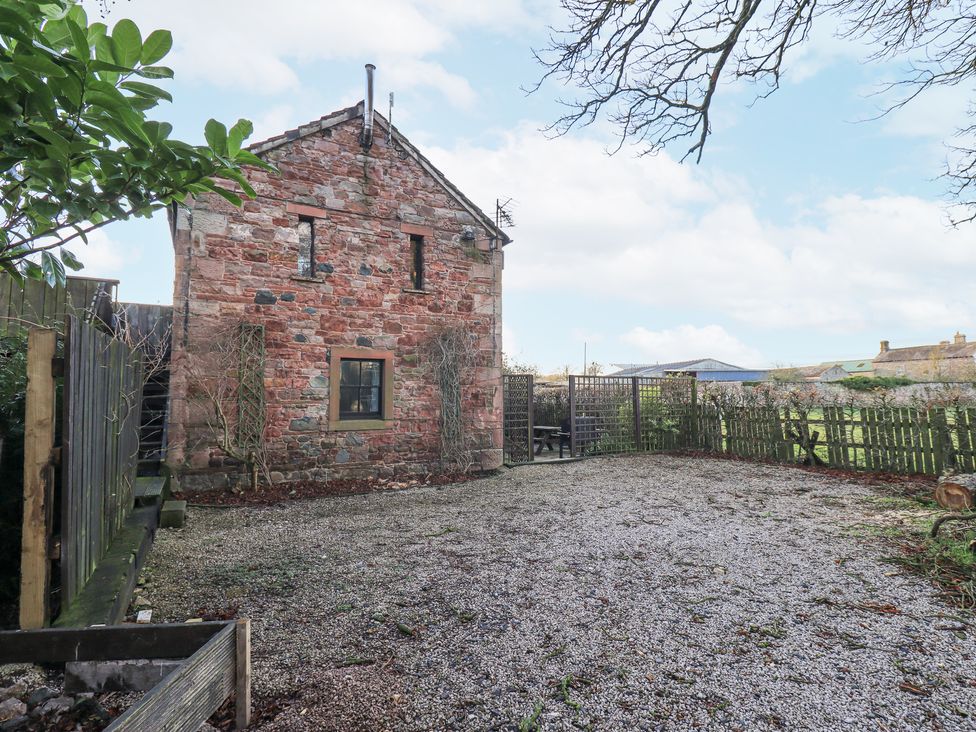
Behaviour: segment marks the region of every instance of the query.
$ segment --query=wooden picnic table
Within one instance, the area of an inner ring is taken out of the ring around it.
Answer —
[[[536,445],[535,455],[541,455],[544,446],[553,451],[553,446],[552,441],[554,436],[560,432],[559,426],[541,425],[533,425],[533,440]]]

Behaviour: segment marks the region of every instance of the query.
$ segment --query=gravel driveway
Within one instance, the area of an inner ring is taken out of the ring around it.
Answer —
[[[869,486],[789,468],[685,457],[638,456],[519,468],[469,484],[299,502],[269,508],[191,509],[187,529],[160,532],[151,559],[145,593],[161,618],[181,621],[199,612],[239,604],[239,615],[252,619],[255,697],[282,701],[281,710],[260,729],[397,730],[635,729],[976,730],[976,653],[972,619],[935,600],[932,586],[879,560],[885,550],[870,528],[895,520]]]

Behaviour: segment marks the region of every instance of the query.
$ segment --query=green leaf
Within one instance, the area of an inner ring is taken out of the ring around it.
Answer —
[[[249,120],[243,119],[239,119],[231,128],[228,133],[227,154],[232,158],[236,157],[240,151],[243,140],[250,136],[253,131],[253,125]]]
[[[55,287],[65,282],[65,270],[60,260],[48,251],[41,252],[41,265],[43,280],[51,287]]]
[[[72,39],[75,55],[82,60],[88,60],[91,56],[91,50],[87,35],[81,26],[69,18],[66,22],[68,26]]]
[[[154,79],[171,78],[174,76],[172,69],[164,66],[144,66],[136,70],[137,74],[145,78],[156,78]]]
[[[70,143],[58,133],[43,125],[34,123],[28,122],[26,126],[47,142],[62,152],[64,156],[70,155]]]
[[[53,61],[45,53],[23,53],[14,55],[13,62],[16,66],[22,67],[28,70],[37,72],[46,76],[55,78],[67,76],[66,72],[57,64]]]
[[[118,65],[119,62],[116,56],[116,50],[111,38],[106,35],[97,35],[94,44],[96,52],[96,59],[107,64]]]
[[[120,73],[128,73],[132,70],[111,62],[98,59],[89,62],[89,68],[93,71],[106,71]]]
[[[61,247],[60,253],[60,257],[63,264],[74,271],[80,271],[85,266],[77,259],[73,253]]]
[[[236,207],[240,208],[243,204],[243,200],[236,193],[218,185],[214,185],[210,188],[212,190]]]
[[[172,35],[170,31],[166,30],[155,30],[148,36],[143,44],[140,61],[143,66],[154,64],[166,56],[171,49],[173,44]]]
[[[132,20],[124,19],[118,22],[113,29],[111,38],[115,51],[116,61],[122,65],[130,68],[136,65],[140,58],[142,50],[142,39],[138,28]]]
[[[276,171],[275,166],[250,152],[249,150],[241,149],[238,154],[234,157],[234,161],[239,164],[245,164],[271,171]]]
[[[216,120],[211,118],[205,125],[205,137],[211,149],[218,155],[227,155],[227,131],[225,126]]]
[[[43,279],[44,275],[42,268],[34,262],[30,260],[23,260],[22,263],[21,271],[26,278],[39,281]]]
[[[155,99],[163,99],[172,102],[172,96],[167,92],[153,85],[142,82],[132,81],[127,81],[120,84],[121,88],[128,90],[145,97]]]

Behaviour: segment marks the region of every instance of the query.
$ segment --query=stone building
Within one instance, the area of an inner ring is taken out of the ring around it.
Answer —
[[[251,151],[277,166],[277,173],[249,169],[247,177],[258,195],[238,209],[215,195],[203,195],[171,216],[176,260],[168,462],[189,487],[217,486],[241,479],[242,465],[221,448],[222,425],[212,409],[214,392],[229,418],[227,434],[234,438],[247,407],[233,384],[221,391],[221,372],[248,380],[214,355],[243,328],[263,335],[263,359],[259,347],[247,357],[262,363],[257,399],[263,394],[263,451],[275,480],[395,475],[453,469],[444,463],[440,416],[448,398],[462,411],[466,449],[473,468],[494,469],[502,460],[501,321],[503,247],[511,240],[381,115],[367,113],[364,102],[250,147]],[[460,398],[452,398],[436,379],[429,354],[432,341],[450,332],[463,334],[473,360],[460,374]]]
[[[971,381],[976,378],[976,343],[968,342],[964,334],[957,332],[952,342],[945,340],[938,344],[896,348],[890,348],[889,340],[881,341],[879,355],[873,360],[875,376],[902,376],[921,381]]]

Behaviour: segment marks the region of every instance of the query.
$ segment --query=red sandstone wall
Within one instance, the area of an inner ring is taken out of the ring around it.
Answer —
[[[500,465],[502,441],[501,348],[501,284],[503,252],[489,250],[490,233],[410,156],[388,145],[379,131],[370,153],[364,154],[359,143],[360,122],[353,120],[268,152],[265,157],[279,167],[280,175],[250,170],[249,179],[259,195],[239,210],[215,196],[205,196],[177,216],[170,462],[187,483],[222,485],[229,470],[199,407],[187,398],[188,362],[218,332],[241,319],[266,325],[267,440],[276,480],[436,471],[439,466],[439,396],[422,348],[434,331],[460,325],[473,335],[484,366],[473,372],[463,394],[464,407],[482,447],[478,455],[482,468],[491,469]],[[328,361],[330,348],[364,345],[394,351],[394,425],[386,430],[353,432],[328,429]],[[297,278],[298,222],[295,203],[320,209],[325,217],[316,219],[316,282]],[[433,228],[433,236],[426,237],[426,295],[410,292],[409,236],[400,230],[403,223]],[[474,227],[475,242],[460,239],[464,226]]]

